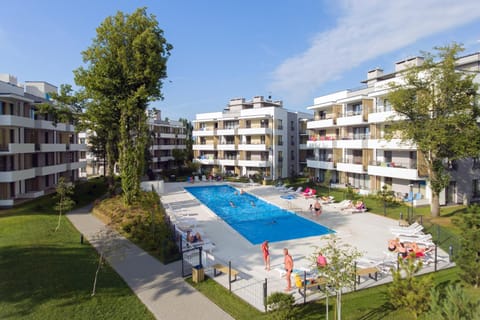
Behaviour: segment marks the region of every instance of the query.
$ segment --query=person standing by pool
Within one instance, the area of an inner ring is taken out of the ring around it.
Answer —
[[[319,217],[322,212],[322,208],[320,203],[318,199],[319,198],[317,198],[314,205],[315,214]]]
[[[284,248],[284,261],[286,273],[287,287],[285,290],[286,292],[291,291],[291,274],[293,270],[293,259],[289,253],[287,248]]]
[[[263,255],[263,257],[265,265],[265,270],[269,271],[270,269],[270,258],[269,249],[269,245],[267,240],[266,240],[262,243],[261,247]]]

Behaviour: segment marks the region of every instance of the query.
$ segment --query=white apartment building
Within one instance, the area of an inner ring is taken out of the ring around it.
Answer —
[[[148,120],[148,125],[151,139],[149,168],[155,175],[167,169],[172,169],[177,165],[174,160],[173,150],[186,150],[187,129],[181,121],[165,120],[161,120],[161,112],[157,110]],[[80,153],[82,158],[86,161],[86,167],[81,171],[81,176],[84,177],[99,175],[105,175],[105,156],[97,155],[90,151]],[[84,143],[90,146],[89,138],[96,133],[89,131],[79,132],[79,140]],[[118,173],[117,166],[114,171]]]
[[[421,154],[417,152],[415,145],[404,143],[397,139],[388,141],[384,139],[386,122],[399,117],[386,98],[389,91],[389,83],[400,81],[403,70],[413,65],[420,65],[424,60],[420,57],[397,62],[393,73],[386,74],[380,69],[375,69],[368,72],[363,88],[342,91],[315,98],[313,106],[306,109],[314,111],[314,120],[307,123],[307,127],[310,131],[310,136],[306,146],[314,149],[313,157],[307,160],[307,166],[315,171],[316,176],[322,181],[326,171],[330,170],[333,175],[333,182],[343,185],[350,184],[365,193],[374,193],[386,185],[389,189],[401,194],[413,193],[418,200],[431,198],[431,193],[426,178],[427,172],[420,164]],[[440,196],[440,204],[467,202],[473,200],[480,200],[480,161],[476,159],[469,159],[449,165],[452,178],[450,184]],[[460,58],[457,63],[459,69],[479,72],[480,54],[477,53]]]
[[[153,142],[150,149],[151,157],[150,169],[155,173],[159,173],[165,170],[174,168],[178,165],[175,161],[174,154],[174,150],[186,151],[187,130],[186,126],[181,121],[169,120],[162,120],[161,116],[161,112],[157,110],[153,117],[149,119],[149,129],[152,134]]]
[[[54,189],[60,177],[64,177],[68,181],[76,181],[79,177],[79,170],[85,166],[84,162],[80,161],[80,152],[86,150],[86,146],[79,143],[74,125],[70,123],[54,123],[51,117],[36,113],[36,105],[43,103],[53,103],[49,97],[49,93],[57,91],[57,87],[43,81],[28,81],[22,86],[18,84],[16,77],[8,74],[0,74],[0,207],[10,207],[21,201],[39,197]]]
[[[198,114],[193,122],[194,126],[193,133],[194,143],[193,148],[195,161],[200,164],[203,174],[227,174],[242,176],[258,175],[274,179],[296,175],[300,172],[303,156],[303,166],[306,166],[306,121],[313,117],[306,113],[297,113],[284,109],[281,101],[274,101],[257,95],[250,102],[242,98],[231,99],[228,105],[222,112],[204,113]],[[305,148],[300,150],[299,146],[303,140]]]

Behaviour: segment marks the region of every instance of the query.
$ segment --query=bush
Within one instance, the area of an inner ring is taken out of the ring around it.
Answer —
[[[292,295],[280,292],[276,292],[272,294],[267,298],[267,306],[271,313],[272,311],[272,318],[280,320],[295,319],[295,311],[294,306],[295,300]]]

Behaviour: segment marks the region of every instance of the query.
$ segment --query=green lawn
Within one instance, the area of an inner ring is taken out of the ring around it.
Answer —
[[[98,279],[96,296],[90,297],[96,268],[97,252],[88,244],[80,244],[80,234],[64,216],[59,231],[54,232],[58,217],[55,212],[48,213],[51,202],[47,197],[15,209],[0,211],[0,319],[154,319],[154,317],[138,299],[120,277],[108,266],[103,267]]]
[[[349,320],[359,320],[363,319],[376,320],[386,319],[397,320],[409,320],[414,318],[403,310],[393,310],[389,305],[386,293],[387,284],[343,295],[342,303],[342,319]],[[228,290],[211,279],[207,278],[206,281],[196,284],[191,283],[201,292],[231,315],[238,320],[267,319],[273,319],[271,314],[265,314],[252,307],[234,295],[228,292]],[[297,306],[297,319],[308,320],[318,320],[325,319],[325,299]],[[442,286],[459,281],[457,268],[453,268],[440,271],[434,274],[434,281],[435,285]],[[332,297],[329,301],[329,318],[334,320],[334,307],[333,300],[336,298]],[[478,291],[470,293],[478,296]]]

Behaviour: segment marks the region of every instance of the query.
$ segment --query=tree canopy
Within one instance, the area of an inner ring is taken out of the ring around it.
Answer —
[[[123,193],[126,204],[132,204],[138,196],[140,189],[140,177],[143,173],[144,167],[145,152],[148,141],[147,108],[149,102],[163,98],[161,91],[163,80],[167,77],[166,64],[172,47],[166,40],[155,16],[147,14],[146,8],[140,8],[130,15],[119,12],[114,16],[108,17],[103,21],[97,29],[97,35],[90,47],[82,52],[83,60],[86,65],[74,71],[76,84],[84,88],[85,94],[91,100],[87,107],[87,120],[98,134],[106,135],[105,140],[110,170],[112,170],[112,156],[118,154]],[[114,152],[117,147],[119,152]]]
[[[424,53],[425,60],[421,65],[412,67],[404,72],[402,84],[392,84],[392,91],[388,94],[388,98],[397,113],[402,116],[403,121],[392,121],[390,128],[389,136],[399,136],[404,140],[414,142],[420,154],[418,158],[427,169],[428,179],[432,193],[431,214],[436,217],[439,213],[439,194],[449,184],[450,176],[444,165],[449,161],[478,155],[480,148],[480,130],[476,119],[480,114],[476,101],[476,93],[479,86],[473,81],[475,74],[463,72],[456,67],[457,55],[464,50],[460,45],[453,44],[449,46],[436,48],[436,54]]]

